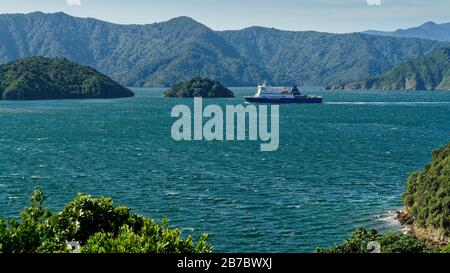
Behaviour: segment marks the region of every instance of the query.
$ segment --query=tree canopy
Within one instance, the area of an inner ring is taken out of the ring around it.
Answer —
[[[132,91],[122,86],[108,77],[89,67],[85,67],[65,59],[54,59],[42,57],[30,57],[1,65],[0,66],[0,99],[7,100],[31,100],[54,99],[65,99],[106,98],[111,98],[130,97],[134,95]]]
[[[409,217],[411,217],[414,224],[420,227],[425,227],[429,225],[439,230],[450,237],[450,143],[445,147],[433,151],[431,163],[422,170],[411,174],[408,180],[405,193],[403,197],[404,203],[408,210]]]
[[[194,97],[217,98],[227,98],[235,96],[232,91],[225,87],[218,81],[205,78],[196,77],[186,81],[181,82],[175,85],[164,93],[164,96],[169,97]]]
[[[159,224],[153,220],[140,215],[132,214],[130,209],[125,206],[115,206],[111,197],[93,197],[89,195],[80,194],[66,205],[62,211],[54,213],[42,206],[45,199],[43,192],[36,188],[31,197],[31,206],[21,211],[19,219],[0,219],[0,253],[45,253],[68,252],[105,253],[203,253],[212,251],[211,245],[207,243],[207,235],[203,234],[196,241],[190,236],[183,238],[179,229],[170,229],[166,220]]]

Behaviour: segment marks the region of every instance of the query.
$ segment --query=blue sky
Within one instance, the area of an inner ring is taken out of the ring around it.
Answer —
[[[291,30],[313,30],[339,33],[360,31],[369,29],[386,30],[416,26],[428,21],[434,21],[439,23],[450,22],[450,0],[0,0],[0,13],[26,13],[34,11],[53,12],[62,11],[74,16],[83,17],[92,17],[116,23],[135,24],[143,24],[163,21],[181,15],[188,16],[216,30],[233,29],[239,29],[256,25]]]

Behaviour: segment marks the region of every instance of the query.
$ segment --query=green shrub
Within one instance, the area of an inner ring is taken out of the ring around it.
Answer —
[[[151,220],[146,219],[141,230],[137,231],[127,225],[121,227],[117,235],[110,233],[98,233],[90,237],[86,244],[81,251],[85,252],[106,253],[190,253],[199,253],[211,252],[211,246],[206,243],[207,239],[207,235],[200,236],[199,241],[195,244],[191,236],[184,240],[180,238],[181,230],[169,229],[166,220],[161,226]]]
[[[19,219],[0,219],[0,252],[7,253],[43,253],[66,252],[73,251],[68,246],[68,242],[75,242],[80,245],[80,251],[92,253],[104,252],[125,253],[190,253],[211,252],[211,246],[207,242],[207,234],[202,234],[196,242],[191,236],[182,238],[180,229],[170,229],[166,220],[159,224],[152,220],[139,215],[131,214],[130,209],[124,206],[115,206],[111,198],[78,194],[76,198],[67,204],[63,210],[57,213],[52,213],[43,206],[44,196],[40,189],[36,189],[30,198],[31,206],[21,211]]]
[[[381,250],[380,248],[381,253],[423,253],[432,252],[433,250],[427,247],[424,243],[412,236],[400,233],[392,233],[380,234],[375,230],[368,230],[359,228],[343,243],[328,249],[317,249],[316,252],[321,253],[371,253],[368,249],[369,242],[376,242],[380,244]]]
[[[78,194],[74,200],[68,203],[62,211],[54,215],[51,220],[55,228],[67,239],[81,242],[85,242],[91,235],[100,232],[116,234],[121,226],[128,223],[131,216],[129,208],[123,206],[115,207],[112,198],[102,197],[94,197],[87,195]]]
[[[20,214],[20,220],[12,219],[4,220],[0,218],[0,252],[13,253],[49,252],[59,252],[65,250],[65,241],[60,240],[50,223],[52,213],[43,207],[43,203],[45,199],[41,189],[36,189],[30,198],[31,206],[23,210]]]
[[[446,253],[450,253],[450,244],[448,245],[447,246],[443,248],[442,252]]]

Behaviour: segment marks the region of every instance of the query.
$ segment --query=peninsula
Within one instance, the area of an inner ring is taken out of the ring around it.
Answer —
[[[5,100],[36,100],[59,99],[90,99],[131,97],[135,94],[130,90],[90,67],[80,65],[66,59],[62,59],[39,57],[31,57],[11,62],[0,66],[0,99]]]

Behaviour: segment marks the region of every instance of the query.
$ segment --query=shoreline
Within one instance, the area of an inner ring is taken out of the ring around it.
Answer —
[[[425,227],[421,227],[417,226],[414,222],[414,218],[410,214],[408,208],[405,207],[401,210],[396,212],[396,216],[395,218],[400,224],[406,228],[408,234],[414,236],[418,239],[422,241],[429,246],[439,248],[444,247],[450,243],[450,237],[446,236],[442,231],[430,225]]]
[[[377,217],[378,219],[376,220],[385,222],[387,226],[387,231],[398,232],[400,232],[404,234],[409,234],[410,229],[408,226],[404,225],[399,221],[398,216],[399,211],[400,207],[396,207],[391,209],[384,213],[384,217],[381,215]]]

